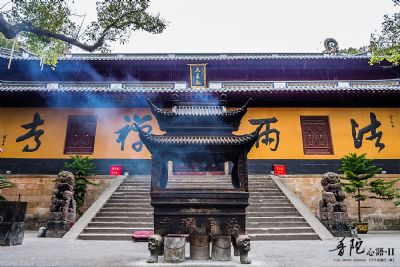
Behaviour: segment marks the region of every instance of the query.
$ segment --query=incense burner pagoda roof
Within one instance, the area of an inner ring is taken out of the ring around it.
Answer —
[[[152,103],[148,98],[147,100],[150,105],[153,112],[156,117],[160,117],[183,116],[209,116],[232,117],[237,117],[241,119],[243,115],[247,112],[247,108],[249,103],[251,99],[247,100],[244,106],[234,110],[226,110],[226,107],[221,105],[182,105],[174,106],[171,111],[169,111],[159,108]]]
[[[209,101],[182,103],[178,100],[175,101],[175,104],[172,108],[172,112],[155,106],[148,98],[147,100],[151,108],[152,113],[156,118],[159,124],[160,129],[164,131],[178,132],[183,129],[196,132],[202,129],[206,129],[209,131],[216,131],[217,129],[226,132],[226,131],[230,132],[238,130],[242,118],[247,111],[247,108],[251,98],[241,107],[233,110],[226,110],[226,107],[222,103],[227,101],[217,102],[215,100]]]
[[[168,135],[170,134],[161,135],[147,134],[135,124],[137,130],[140,138],[152,154],[154,149],[155,150],[168,153],[177,153],[200,152],[200,150],[205,150],[211,152],[210,148],[217,149],[215,152],[219,153],[228,152],[237,149],[241,149],[245,148],[249,151],[258,138],[258,135],[261,129],[264,125],[262,124],[257,127],[252,133],[243,135],[220,135],[216,136],[206,135]],[[218,150],[221,147],[224,151]]]

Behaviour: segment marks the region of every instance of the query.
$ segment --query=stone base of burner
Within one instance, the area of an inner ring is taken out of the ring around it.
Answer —
[[[185,260],[185,254],[186,236],[180,235],[169,235],[164,237],[164,261],[170,263],[175,263],[184,262]]]
[[[230,261],[231,259],[231,236],[214,236],[212,239],[212,246],[211,259],[217,261]]]
[[[216,261],[231,261],[231,242],[234,249],[234,256],[240,256],[240,262],[243,264],[249,264],[252,262],[248,256],[250,249],[250,238],[246,235],[240,235],[236,237],[235,236],[223,235],[214,236],[193,234],[188,237],[191,242],[190,249],[190,259],[197,260],[206,260],[210,259]],[[148,240],[148,248],[150,252],[150,256],[147,261],[147,263],[158,263],[158,256],[162,255],[164,250],[164,261],[168,263],[177,263],[185,261],[185,253],[186,235],[168,235],[163,237],[160,235],[153,235]],[[211,258],[210,255],[210,238],[212,243],[211,250]]]
[[[206,260],[210,259],[210,239],[209,235],[204,234],[202,235],[191,235],[190,238],[190,259],[201,260]]]

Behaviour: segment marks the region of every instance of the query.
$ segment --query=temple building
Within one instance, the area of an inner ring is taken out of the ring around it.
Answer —
[[[135,124],[144,132],[159,135],[165,133],[159,129],[146,97],[158,108],[172,109],[174,100],[200,101],[224,98],[227,104],[226,110],[235,110],[245,105],[248,99],[247,110],[235,135],[253,132],[259,125],[263,124],[259,138],[248,155],[248,170],[250,174],[268,174],[274,171],[273,165],[283,165],[287,174],[321,174],[328,171],[337,171],[342,157],[351,152],[364,153],[388,174],[400,172],[400,67],[385,63],[370,65],[368,55],[345,56],[315,53],[301,54],[273,54],[263,53],[241,54],[73,54],[61,59],[55,69],[48,66],[41,68],[39,59],[28,55],[16,54],[8,70],[9,58],[6,51],[2,51],[0,61],[0,164],[0,173],[37,174],[57,174],[70,155],[87,155],[94,159],[98,174],[108,174],[111,166],[122,166],[123,171],[132,174],[150,174],[151,155],[142,142]],[[227,163],[199,164],[168,164],[168,172],[176,174],[229,174],[231,166]],[[190,108],[181,107],[181,113],[192,114]],[[203,112],[222,112],[210,109]]]

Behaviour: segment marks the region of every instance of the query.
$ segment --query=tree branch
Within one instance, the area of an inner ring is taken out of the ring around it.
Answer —
[[[93,52],[104,44],[105,36],[107,32],[103,31],[103,34],[99,37],[97,41],[91,45],[86,44],[79,41],[75,38],[70,37],[65,35],[51,32],[44,29],[39,28],[35,27],[29,22],[24,22],[18,23],[13,25],[6,21],[2,13],[0,16],[0,32],[8,39],[12,39],[16,37],[20,32],[28,32],[33,33],[37,35],[54,38],[65,42],[80,48],[84,50],[89,52]]]

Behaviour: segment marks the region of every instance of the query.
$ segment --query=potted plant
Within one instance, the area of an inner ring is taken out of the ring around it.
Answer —
[[[91,172],[95,167],[93,160],[88,157],[89,156],[84,157],[77,155],[71,157],[71,162],[64,163],[64,168],[70,171],[74,174],[75,178],[74,198],[76,202],[77,213],[81,215],[83,214],[82,209],[85,199],[88,185],[92,185],[97,186],[97,184],[91,182],[87,179],[91,174]]]
[[[359,233],[368,233],[368,223],[362,221],[361,214],[361,202],[369,198],[374,199],[391,200],[399,196],[399,189],[395,188],[395,183],[400,180],[394,180],[386,182],[382,179],[372,179],[378,174],[382,172],[382,169],[372,165],[371,160],[367,159],[366,154],[358,155],[355,152],[345,156],[341,159],[341,167],[339,170],[345,175],[341,179],[341,183],[344,191],[352,195],[352,197],[357,201],[358,222],[353,224]]]
[[[18,245],[22,244],[25,229],[24,226],[25,215],[27,206],[27,202],[13,201],[6,201],[4,197],[0,195],[0,246],[9,246]],[[4,177],[0,175],[0,190],[7,188],[15,187],[10,181],[6,181]]]

